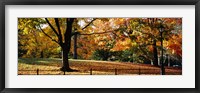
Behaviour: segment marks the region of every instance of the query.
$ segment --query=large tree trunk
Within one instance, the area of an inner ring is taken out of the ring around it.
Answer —
[[[156,44],[156,40],[154,40],[153,43],[153,48],[154,60],[153,58],[154,61],[153,62],[154,66],[158,66],[158,54]]]
[[[61,70],[64,71],[71,71],[73,70],[69,67],[68,54],[69,53],[67,47],[63,47],[63,55],[62,53],[63,59],[63,64]]]
[[[67,18],[66,21],[67,25],[66,26],[66,31],[64,35],[65,37],[64,38],[65,42],[60,46],[62,46],[63,54],[63,67],[60,69],[64,71],[69,71],[67,72],[72,71],[74,71],[69,67],[68,54],[70,51],[71,41],[71,37],[72,27],[74,20],[74,18]]]

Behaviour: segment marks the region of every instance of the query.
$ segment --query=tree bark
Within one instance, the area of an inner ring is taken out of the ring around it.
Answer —
[[[67,25],[66,23],[66,31],[64,35],[64,38],[65,42],[60,46],[62,46],[63,54],[63,67],[60,69],[63,71],[69,71],[67,72],[74,71],[69,67],[68,54],[70,50],[71,42],[71,41],[72,25],[73,27],[74,18],[67,18],[66,21]]]
[[[153,48],[154,60],[153,62],[154,66],[158,66],[158,54],[156,44],[156,40],[153,40]]]
[[[40,57],[40,58],[44,58],[43,50],[42,52],[41,50]]]
[[[61,70],[64,71],[71,71],[73,70],[69,67],[68,54],[69,53],[66,46],[64,46],[62,47],[63,53],[62,52],[63,60],[63,64]]]
[[[77,59],[77,33],[75,33],[74,38],[74,57],[73,55],[74,59]]]

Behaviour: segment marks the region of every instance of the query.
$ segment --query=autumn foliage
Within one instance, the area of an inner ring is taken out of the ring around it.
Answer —
[[[68,55],[69,58],[73,58],[75,51],[74,35],[77,35],[77,40],[76,47],[78,59],[96,59],[99,57],[98,60],[124,61],[127,61],[135,63],[146,63],[151,64],[153,61],[155,66],[161,54],[160,52],[162,48],[161,43],[162,39],[163,43],[164,56],[168,54],[171,58],[171,62],[182,63],[182,18],[74,18],[72,25],[72,31],[70,36],[71,40],[70,45],[71,46]],[[45,21],[45,18],[18,18],[18,56],[24,58],[62,58],[62,51],[65,50],[60,44],[61,40],[65,44],[65,39],[64,35],[66,32],[66,18],[58,18],[57,21],[53,18],[47,18]],[[48,25],[50,23],[56,30],[58,34],[60,30],[61,39],[57,38],[56,34],[52,31],[52,27]],[[105,57],[96,56],[102,52]],[[58,23],[60,29],[58,29]],[[47,19],[49,22],[47,24]],[[160,37],[162,33],[162,38]],[[167,58],[164,59],[167,60]]]

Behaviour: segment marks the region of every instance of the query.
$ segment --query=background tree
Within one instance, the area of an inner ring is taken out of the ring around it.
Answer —
[[[177,33],[181,31],[181,29],[180,27],[178,32],[175,28],[181,25],[181,23],[179,23],[183,20],[180,18],[126,18],[122,26],[121,24],[119,29],[122,35],[131,39],[132,45],[131,43],[132,47],[131,50],[134,52],[133,56],[135,56],[134,59],[139,58],[139,59],[141,58],[144,62],[148,62],[149,64],[152,60],[153,61],[155,66],[159,65],[158,64],[158,57],[159,53],[158,50],[161,50],[160,41],[160,34],[159,29],[161,25],[162,24],[158,21],[163,21],[162,26],[164,26],[163,39],[164,43],[167,43],[175,33],[181,35],[182,37],[181,33]],[[165,52],[166,51],[170,51],[165,49],[167,49],[167,46],[164,45]],[[172,41],[174,41],[173,39]]]

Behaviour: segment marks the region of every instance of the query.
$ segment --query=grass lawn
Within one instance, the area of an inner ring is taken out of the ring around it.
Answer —
[[[150,65],[144,64],[135,64],[127,62],[116,62],[102,61],[84,60],[68,60],[70,61],[69,63],[71,68],[78,71],[72,72],[65,72],[66,75],[90,75],[92,69],[92,74],[95,75],[116,75],[114,74],[123,75],[138,75],[139,73],[143,75],[159,75],[160,73],[160,69],[161,68]],[[62,75],[65,73],[59,70],[62,65],[62,60],[60,59],[52,58],[54,59],[48,58],[19,58],[18,61],[18,75],[36,75],[37,73],[37,69],[39,69],[39,74],[42,75]],[[180,75],[182,74],[182,70],[180,69],[170,67],[166,67],[165,72],[166,70],[166,74],[171,75]]]

